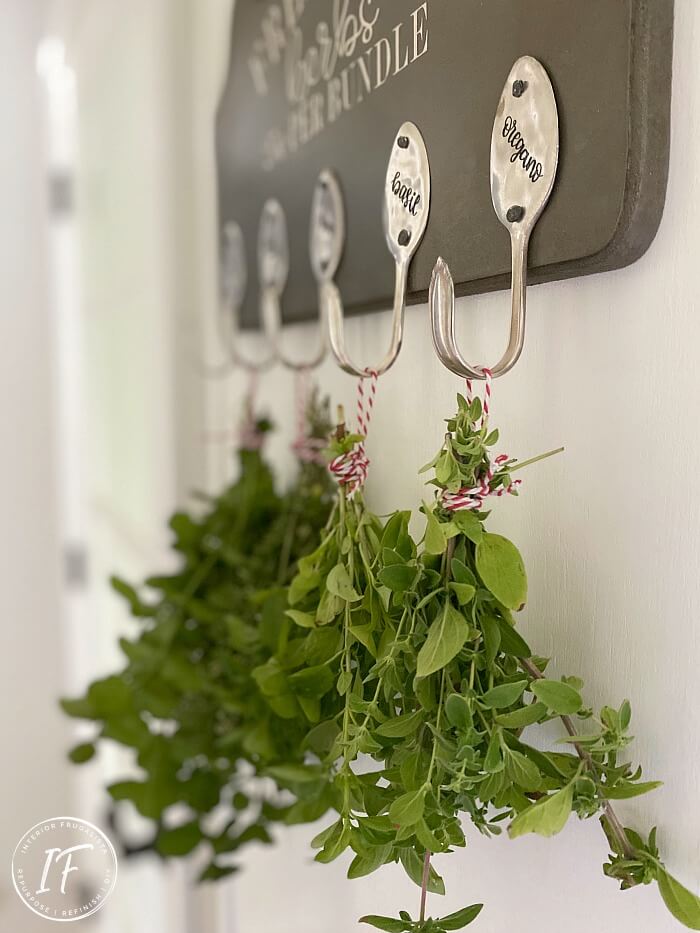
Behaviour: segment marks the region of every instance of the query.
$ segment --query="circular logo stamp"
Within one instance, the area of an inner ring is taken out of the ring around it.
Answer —
[[[12,859],[13,883],[18,895],[28,908],[45,919],[60,922],[70,922],[90,916],[100,909],[114,889],[117,876],[117,857],[111,842],[99,828],[84,820],[72,817],[57,817],[37,823],[19,840]]]

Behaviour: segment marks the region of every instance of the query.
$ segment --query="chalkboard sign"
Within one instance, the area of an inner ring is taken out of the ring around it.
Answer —
[[[493,120],[505,80],[515,60],[529,54],[540,60],[551,77],[559,110],[561,141],[559,173],[551,201],[534,234],[530,254],[531,283],[618,268],[638,260],[654,238],[663,212],[668,166],[673,0],[383,0],[237,0],[233,17],[230,71],[219,109],[217,131],[220,231],[232,220],[241,225],[248,250],[249,284],[242,317],[246,326],[255,326],[258,318],[255,253],[261,212],[268,198],[277,198],[286,212],[290,241],[290,272],[282,304],[284,321],[306,320],[316,315],[317,290],[309,259],[309,221],[313,192],[320,171],[333,169],[342,185],[347,219],[347,247],[336,279],[349,314],[390,306],[393,294],[393,261],[386,247],[382,226],[382,202],[387,163],[398,127],[405,121],[415,122],[425,139],[431,164],[432,202],[428,228],[410,269],[409,300],[425,300],[434,260],[441,254],[450,265],[459,295],[507,287],[510,273],[510,243],[490,203],[489,162]]]

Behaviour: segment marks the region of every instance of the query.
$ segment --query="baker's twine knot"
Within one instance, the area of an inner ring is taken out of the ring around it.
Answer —
[[[364,443],[367,437],[371,421],[376,396],[378,377],[378,372],[368,370],[365,376],[361,377],[358,383],[357,414],[358,433],[363,439],[352,450],[337,457],[330,463],[329,468],[331,473],[336,479],[339,485],[352,497],[365,486],[368,475],[369,467],[371,462],[367,455]],[[365,380],[369,380],[369,390],[365,391]]]
[[[507,495],[517,495],[517,490],[522,484],[522,480],[518,479],[494,488],[494,480],[500,478],[500,474],[507,472],[507,468],[513,461],[505,454],[501,454],[489,463],[487,470],[478,480],[477,486],[461,488],[457,493],[444,492],[441,498],[444,508],[451,512],[466,510],[482,511],[485,500],[492,496],[501,497]],[[484,368],[485,385],[482,406],[481,429],[486,428],[489,419],[492,393],[492,373],[490,369]],[[474,397],[472,380],[467,380],[467,401],[471,405]]]
[[[492,484],[495,478],[512,462],[506,453],[498,456],[485,473],[479,480],[478,485],[464,488],[455,493],[444,492],[442,498],[442,504],[448,511],[453,512],[464,510],[482,510],[485,500],[492,496],[501,497],[505,495],[515,495],[523,480],[518,479],[506,484],[493,488]]]

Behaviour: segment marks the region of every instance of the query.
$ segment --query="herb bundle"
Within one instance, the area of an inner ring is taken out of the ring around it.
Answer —
[[[312,465],[303,468],[299,485],[287,498],[275,495],[271,475],[257,454],[244,453],[241,478],[199,522],[180,515],[172,522],[185,567],[177,576],[146,581],[162,595],[152,606],[124,583],[115,583],[147,626],[140,639],[122,644],[130,663],[120,675],[92,685],[84,699],[64,702],[67,712],[99,721],[102,735],[135,748],[146,778],[110,787],[115,799],[129,799],[159,826],[154,846],[164,855],[184,855],[204,841],[213,855],[203,877],[215,879],[234,871],[229,856],[250,839],[268,840],[272,823],[311,823],[332,811],[333,819],[313,840],[317,862],[329,863],[351,849],[350,879],[362,878],[389,863],[400,863],[421,891],[419,916],[365,917],[364,922],[388,933],[446,933],[471,925],[483,908],[478,903],[436,920],[427,915],[427,895],[445,893],[432,858],[466,845],[462,816],[484,835],[557,835],[574,812],[581,819],[598,816],[612,850],[603,871],[625,889],[656,881],[668,909],[687,928],[700,930],[700,901],[669,874],[660,859],[654,830],[645,839],[619,821],[613,803],[657,788],[625,761],[632,712],[628,702],[594,712],[585,706],[579,677],[547,677],[548,659],[536,657],[516,627],[514,615],[527,601],[527,579],[521,555],[509,540],[486,530],[488,498],[518,494],[517,471],[530,464],[490,454],[498,440],[478,400],[461,398],[442,447],[431,464],[434,501],[424,505],[425,535],[418,543],[410,532],[411,513],[402,510],[383,522],[365,506],[361,489],[367,467],[362,438],[339,427],[331,443],[332,468],[341,485],[331,510],[325,473]],[[560,744],[545,752],[533,744],[539,726],[560,719],[566,735]],[[188,804],[192,817],[175,828],[164,814],[176,802]],[[207,820],[222,801],[228,806],[229,820],[214,833]],[[95,750],[92,744],[74,749],[74,760],[87,760]]]
[[[326,469],[313,463],[302,463],[296,484],[285,496],[275,493],[273,476],[258,450],[241,449],[239,479],[219,497],[206,500],[206,514],[199,519],[180,512],[170,522],[182,567],[174,574],[146,579],[144,589],[157,597],[152,601],[123,581],[115,579],[112,586],[128,601],[132,615],[144,624],[139,637],[119,642],[128,662],[122,672],[93,683],[82,698],[62,701],[63,709],[72,716],[94,720],[99,726],[98,740],[110,739],[133,749],[143,777],[110,785],[109,792],[115,801],[129,800],[156,828],[150,847],[163,856],[186,856],[202,842],[210,846],[211,858],[201,877],[213,881],[235,871],[229,856],[250,840],[270,842],[269,826],[285,817],[290,805],[270,783],[254,780],[263,768],[302,761],[306,724],[303,718],[288,717],[282,703],[270,705],[257,689],[250,672],[268,659],[292,624],[285,616],[286,589],[300,556],[311,550],[328,518],[332,495]],[[309,405],[310,435],[328,437],[328,412],[314,397]],[[95,752],[95,741],[75,747],[70,756],[77,764],[90,760]],[[174,825],[165,813],[177,803],[189,816]],[[261,423],[255,426],[258,436],[270,427]]]
[[[548,660],[536,657],[515,626],[514,615],[527,601],[527,579],[521,556],[510,540],[486,531],[485,499],[518,492],[512,474],[526,464],[489,454],[499,435],[489,429],[479,401],[459,398],[459,413],[449,421],[446,442],[429,468],[434,470],[435,502],[424,507],[427,528],[420,547],[409,534],[409,512],[398,512],[384,525],[366,508],[359,493],[341,489],[331,525],[318,550],[302,560],[290,590],[290,616],[299,628],[278,663],[289,672],[288,682],[304,683],[313,721],[315,760],[287,775],[289,789],[332,801],[338,817],[312,841],[319,862],[331,862],[349,848],[354,854],[348,877],[360,878],[391,862],[399,862],[422,891],[419,918],[365,916],[364,921],[388,933],[441,933],[462,928],[477,919],[480,903],[436,921],[426,917],[426,893],[444,893],[444,884],[431,863],[432,856],[466,845],[459,815],[466,814],[481,834],[500,835],[505,824],[512,839],[531,832],[550,837],[560,832],[573,812],[583,819],[598,815],[612,850],[604,872],[627,888],[656,881],[669,911],[686,927],[700,930],[700,901],[669,875],[659,857],[654,830],[646,840],[620,823],[610,802],[642,795],[659,785],[641,780],[641,770],[626,763],[622,754],[629,744],[630,703],[593,712],[584,705],[579,677],[547,678]],[[538,726],[560,718],[567,734],[560,748],[543,752],[528,741]],[[309,641],[322,647],[312,668],[294,664]],[[338,433],[333,454],[348,458],[358,438]],[[355,767],[359,755],[370,756],[375,768]],[[580,735],[574,717],[585,727]]]

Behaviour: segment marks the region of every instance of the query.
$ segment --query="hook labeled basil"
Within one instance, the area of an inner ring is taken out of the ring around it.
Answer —
[[[396,361],[403,342],[405,309],[409,267],[413,256],[424,235],[429,213],[431,192],[430,169],[426,147],[419,130],[412,122],[402,124],[392,147],[386,177],[383,207],[384,230],[389,250],[395,261],[395,276],[391,341],[388,351],[380,362],[370,367],[359,367],[350,357],[346,349],[342,300],[338,289],[331,282],[326,285],[324,294],[328,307],[329,334],[330,344],[337,362],[345,372],[362,378],[373,372],[378,376],[388,371]]]
[[[428,154],[423,138],[415,124],[408,122],[402,125],[395,140],[386,175],[384,206],[384,227],[388,248],[397,263],[409,263],[424,235],[428,219],[431,194],[431,180]]]

